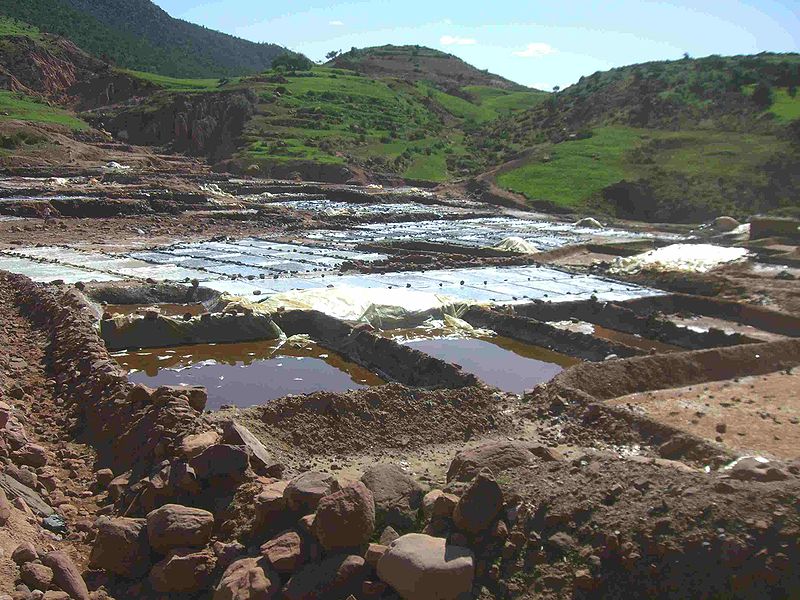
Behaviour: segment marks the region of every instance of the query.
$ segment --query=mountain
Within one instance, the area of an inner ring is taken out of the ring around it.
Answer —
[[[120,67],[178,77],[225,77],[259,72],[269,67],[273,59],[287,51],[279,45],[254,43],[174,18],[148,0],[4,0],[0,5],[0,15],[16,18],[40,29],[69,39],[85,51],[110,61]]]
[[[374,77],[388,77],[411,81],[425,81],[433,84],[438,88],[449,93],[458,92],[466,86],[485,86],[514,91],[527,90],[528,88],[497,75],[478,69],[453,55],[423,46],[402,46],[386,45],[359,49],[354,48],[331,59],[326,66],[351,70]]]
[[[800,102],[800,54],[770,54],[766,53],[753,56],[711,57],[639,64],[592,74],[536,106],[487,123],[469,139],[473,155],[484,155],[492,148],[506,154],[508,162],[498,168],[485,162],[491,179],[501,186],[524,195],[537,205],[573,210],[601,211],[639,220],[696,221],[726,213],[741,217],[760,211],[790,211],[796,209],[800,177]],[[507,148],[519,150],[510,157]]]

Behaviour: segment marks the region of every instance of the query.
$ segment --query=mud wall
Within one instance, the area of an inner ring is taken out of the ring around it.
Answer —
[[[800,337],[800,317],[786,313],[761,307],[728,300],[685,294],[672,294],[670,295],[638,299],[620,302],[618,306],[623,306],[643,315],[649,315],[655,312],[669,313],[688,312],[732,321],[766,331],[793,337]]]
[[[92,312],[78,294],[61,287],[39,285],[24,276],[9,274],[8,278],[16,289],[15,301],[49,337],[48,365],[56,384],[56,393],[65,399],[65,409],[71,413],[85,440],[98,451],[100,466],[110,467],[116,474],[131,469],[149,470],[150,466],[167,457],[176,455],[182,438],[204,427],[201,414],[189,405],[188,398],[174,390],[160,389],[155,395],[140,394],[128,380],[126,374],[110,356],[95,328]]]
[[[586,363],[572,367],[556,376],[548,385],[557,388],[577,390],[597,399],[609,399],[633,393],[677,387],[744,376],[764,374],[800,365],[800,340],[785,340],[783,341],[742,345],[733,347],[637,357],[598,364]]]
[[[588,300],[558,303],[532,303],[514,307],[515,312],[525,316],[543,321],[559,321],[574,318],[619,331],[644,337],[688,349],[703,349],[738,345],[757,341],[737,333],[729,334],[720,330],[711,329],[707,332],[696,332],[651,314],[647,317],[641,316],[629,308],[620,304]]]
[[[473,326],[490,329],[501,335],[527,343],[547,348],[574,357],[592,361],[601,361],[612,354],[622,357],[629,357],[643,354],[641,350],[629,346],[600,339],[590,335],[564,330],[534,319],[507,314],[479,307],[472,307],[461,317]]]
[[[302,311],[298,310],[272,314],[275,322],[287,335],[308,334],[320,344],[369,369],[389,381],[396,381],[410,386],[440,388],[455,388],[478,385],[479,381],[474,375],[464,372],[458,367],[391,340],[354,328],[340,320],[317,311]]]

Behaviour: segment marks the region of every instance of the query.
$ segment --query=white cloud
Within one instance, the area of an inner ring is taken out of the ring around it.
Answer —
[[[473,38],[466,38],[457,36],[443,35],[440,39],[440,43],[445,46],[456,45],[473,45],[477,44],[477,40]]]
[[[534,43],[529,43],[524,50],[512,52],[515,56],[529,58],[539,58],[556,53],[558,51],[548,44],[541,42],[536,42]]]
[[[342,21],[338,20],[331,20],[333,21],[329,21],[329,25],[334,26],[343,26],[344,24]]]
[[[453,23],[453,21],[449,18],[445,18],[442,22],[443,24],[448,25],[452,25]]]

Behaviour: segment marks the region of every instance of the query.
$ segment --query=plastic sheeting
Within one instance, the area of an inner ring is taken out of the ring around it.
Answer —
[[[504,239],[493,247],[493,248],[504,251],[514,252],[528,254],[534,254],[539,252],[538,247],[530,242],[522,238],[513,236]]]
[[[745,260],[749,254],[748,250],[743,248],[718,246],[710,244],[674,244],[630,257],[617,258],[609,270],[613,273],[625,273],[634,274],[644,270],[672,271],[704,273],[725,264]]]

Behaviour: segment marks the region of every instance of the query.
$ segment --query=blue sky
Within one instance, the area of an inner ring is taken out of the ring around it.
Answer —
[[[756,53],[761,51],[800,52],[800,0],[701,0],[691,1],[592,0],[482,1],[427,0],[353,1],[286,0],[280,3],[261,0],[154,0],[158,5],[174,16],[255,41],[275,42],[320,61],[327,51],[385,44],[419,44],[451,52],[480,68],[484,68],[526,85],[548,89],[555,85],[566,87],[583,75],[630,63],[680,58],[685,51],[694,56]]]

